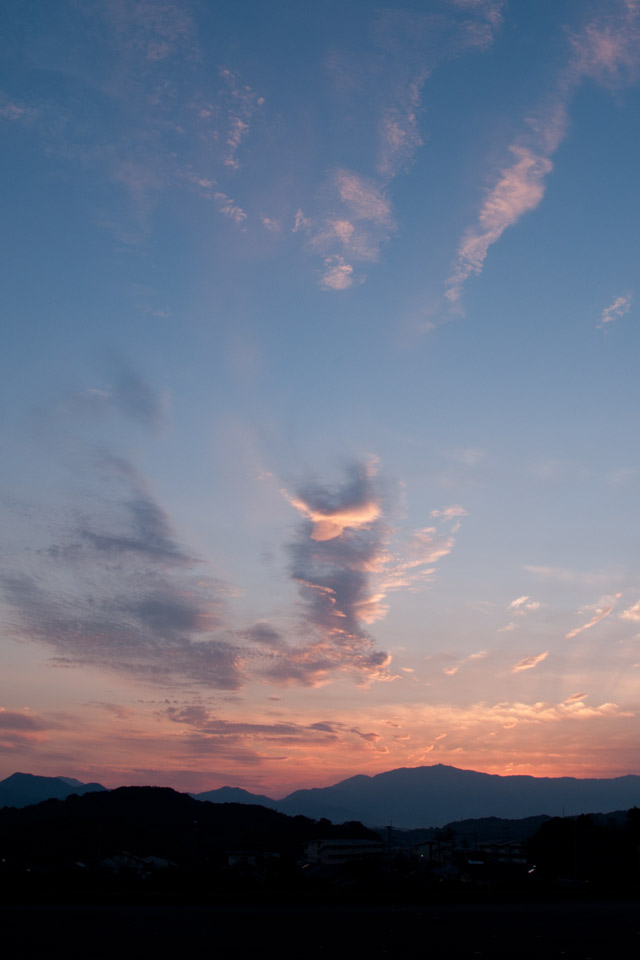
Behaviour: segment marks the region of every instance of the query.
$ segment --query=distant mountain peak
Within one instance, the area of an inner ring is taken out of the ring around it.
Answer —
[[[5,806],[20,807],[28,806],[49,799],[63,799],[72,794],[81,794],[98,791],[104,791],[105,787],[98,783],[84,783],[74,778],[41,776],[20,772],[16,772],[0,782],[0,808]]]

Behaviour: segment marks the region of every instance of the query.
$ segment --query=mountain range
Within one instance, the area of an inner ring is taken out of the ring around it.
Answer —
[[[325,818],[335,823],[357,820],[371,826],[382,826],[392,823],[394,827],[405,829],[442,826],[458,820],[489,817],[515,819],[543,815],[557,816],[618,810],[640,805],[640,776],[631,775],[608,779],[540,778],[529,776],[499,776],[437,764],[432,766],[396,769],[372,776],[357,775],[328,787],[298,790],[279,800],[230,786],[190,795],[195,799],[221,803],[243,803],[264,806],[289,815],[301,815],[314,819]],[[85,793],[106,789],[98,783],[86,784],[67,778],[36,777],[26,774],[15,774],[0,783],[0,806],[23,806],[53,797],[61,799],[73,793]]]
[[[60,777],[47,777],[17,772],[0,782],[0,808],[7,806],[12,807],[23,807],[41,802],[48,799],[63,799],[73,794],[81,794],[98,791],[105,791],[105,787],[98,783],[84,783],[74,778]]]

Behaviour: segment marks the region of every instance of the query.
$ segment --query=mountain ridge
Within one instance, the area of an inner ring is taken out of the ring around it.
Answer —
[[[496,817],[516,819],[544,815],[554,816],[613,811],[640,805],[640,776],[627,774],[612,778],[543,777],[491,774],[439,764],[429,766],[402,767],[372,775],[357,774],[331,785],[297,790],[278,800],[236,787],[227,786],[188,795],[199,801],[260,805],[291,816],[302,815],[316,820],[324,818],[336,823],[355,821],[378,827],[391,823],[400,829],[444,826],[452,821]],[[101,784],[83,784],[70,778],[35,777],[29,774],[15,774],[0,783],[0,805],[22,806],[50,798],[61,799],[73,793],[83,793],[105,789]],[[21,784],[32,787],[28,798],[18,802],[7,801],[7,785],[15,787]],[[55,791],[38,796],[36,789]]]
[[[41,802],[48,799],[64,799],[73,794],[81,795],[87,793],[107,790],[104,786],[96,782],[84,783],[74,778],[41,776],[20,772],[16,772],[0,782],[0,808],[7,807],[15,807],[20,808]]]

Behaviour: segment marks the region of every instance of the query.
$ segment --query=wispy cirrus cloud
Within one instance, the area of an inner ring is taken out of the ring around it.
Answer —
[[[593,617],[585,623],[572,629],[565,635],[565,639],[571,639],[588,629],[590,629],[596,625],[611,614],[618,600],[622,596],[621,592],[614,595],[607,595],[603,597],[595,604],[582,607],[579,613],[584,614],[593,613]]]
[[[239,225],[243,224],[247,219],[247,214],[234,200],[225,193],[217,190],[212,196],[216,202],[221,213]]]
[[[254,750],[254,762],[269,759],[272,750],[283,750],[288,754],[311,748],[334,750],[341,747],[349,749],[387,752],[387,747],[379,745],[380,735],[374,731],[362,731],[357,726],[333,719],[325,719],[303,723],[291,720],[241,721],[223,719],[213,711],[198,704],[177,707],[170,706],[159,712],[159,716],[192,731],[193,743],[215,755],[222,755],[232,758],[239,750],[243,757]]]
[[[497,241],[508,227],[516,223],[523,214],[536,208],[544,195],[544,179],[552,169],[551,160],[526,146],[515,143],[508,148],[515,159],[511,164],[503,169],[497,183],[488,196],[479,213],[478,224],[467,231],[459,247],[456,268],[449,280],[446,296],[453,304],[459,300],[464,283],[472,275],[477,275],[481,272],[490,246]]]
[[[610,305],[603,310],[599,321],[597,325],[598,329],[603,329],[608,325],[628,313],[631,305],[631,294],[626,294],[615,298]]]
[[[443,669],[443,673],[448,676],[452,676],[459,672],[460,668],[465,664],[471,662],[484,659],[488,656],[488,651],[484,650],[480,650],[460,660],[455,664]]]
[[[538,611],[542,605],[540,601],[534,600],[526,594],[515,599],[507,606],[506,610],[513,616],[519,618],[525,617],[529,614]],[[510,632],[518,629],[518,623],[512,620],[508,623],[497,630],[498,633]]]
[[[496,28],[502,25],[503,18],[502,11],[505,5],[506,0],[449,0],[453,5],[462,9],[474,11]]]
[[[235,172],[240,168],[240,162],[238,158],[239,149],[249,134],[251,122],[255,113],[265,102],[264,98],[257,95],[249,85],[240,81],[237,75],[225,67],[220,67],[219,74],[226,84],[230,94],[230,101],[227,112],[227,127],[224,139],[227,148],[223,164]]]
[[[523,566],[524,570],[541,578],[550,580],[565,584],[582,584],[588,586],[606,588],[606,585],[611,585],[622,578],[617,573],[585,571],[568,568],[544,565],[534,565],[528,564]]]
[[[500,3],[437,3],[429,12],[390,8],[377,11],[369,26],[371,42],[366,53],[335,49],[326,57],[326,68],[342,104],[349,104],[349,113],[368,118],[369,135],[377,176],[366,177],[358,171],[341,166],[339,161],[319,191],[315,210],[301,221],[299,210],[292,230],[297,233],[304,223],[308,249],[324,254],[325,264],[319,279],[320,286],[328,290],[344,290],[365,279],[357,273],[358,266],[377,262],[383,245],[398,231],[388,190],[399,173],[409,171],[423,142],[420,126],[422,92],[426,82],[437,66],[466,52],[487,49],[501,24]]]
[[[570,37],[571,50],[567,65],[560,75],[555,95],[535,114],[527,119],[525,131],[507,148],[513,158],[500,171],[480,208],[476,223],[467,229],[458,248],[454,269],[447,283],[445,295],[452,305],[459,302],[464,284],[470,277],[481,273],[489,249],[507,229],[517,223],[523,215],[537,208],[544,196],[547,178],[553,168],[552,157],[566,135],[568,107],[577,89],[588,76],[605,85],[615,85],[635,79],[640,56],[640,9],[634,0],[617,0],[606,12],[597,16],[581,31]]]
[[[327,190],[333,197],[330,216],[314,222],[297,215],[294,230],[304,229],[308,235],[308,246],[312,249],[326,254],[324,269],[319,283],[327,289],[341,290],[349,287],[355,282],[354,267],[349,261],[372,262],[378,259],[381,246],[396,229],[390,203],[383,187],[372,180],[345,169],[339,169],[332,172],[329,178]]]
[[[378,125],[378,137],[379,141],[377,170],[380,176],[386,180],[391,179],[404,169],[408,168],[413,162],[417,151],[424,144],[419,130],[419,114],[421,103],[421,92],[428,74],[425,69],[410,81],[403,97],[398,97],[395,103],[390,104],[383,108]]]
[[[157,3],[152,0],[133,0],[126,2],[119,0],[108,0],[104,3],[90,2],[84,5],[86,14],[98,15],[117,38],[121,47],[147,61],[158,62],[176,54],[196,56],[197,50],[191,2],[178,3],[167,0]]]
[[[88,38],[86,48],[52,42],[49,33],[57,27],[55,19],[28,27],[32,43],[46,47],[45,69],[55,75],[74,78],[74,98],[56,99],[42,85],[28,104],[0,92],[0,118],[32,123],[48,161],[65,169],[72,167],[77,177],[119,185],[121,189],[107,208],[91,211],[97,222],[128,246],[144,243],[154,229],[153,212],[164,193],[187,186],[215,204],[223,215],[240,224],[249,216],[232,198],[229,182],[236,179],[246,158],[253,126],[265,101],[237,70],[213,61],[199,44],[198,5],[186,0],[176,2],[89,0],[68,7],[56,29]],[[106,108],[100,125],[91,120],[96,89],[105,99]]]
[[[38,112],[32,107],[12,97],[0,90],[0,118],[12,122],[21,122],[25,123],[35,118]]]

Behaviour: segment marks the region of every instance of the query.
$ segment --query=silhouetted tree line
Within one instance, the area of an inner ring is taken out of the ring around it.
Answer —
[[[477,897],[498,892],[504,897],[523,898],[553,894],[565,889],[629,895],[640,890],[640,809],[634,808],[626,813],[522,821],[478,820],[413,834],[414,844],[399,845],[389,830],[372,859],[338,863],[305,861],[305,844],[312,840],[336,842],[381,839],[377,833],[356,822],[335,825],[326,819],[315,821],[301,816],[291,817],[260,806],[208,803],[165,788],[132,787],[50,801],[21,809],[0,809],[0,897],[25,901],[128,901],[182,898],[186,902],[244,901],[249,897],[296,900],[419,902],[440,897]]]
[[[4,898],[31,892],[63,893],[68,886],[89,893],[92,889],[212,892],[216,885],[227,894],[237,887],[258,886],[266,880],[276,884],[293,877],[304,843],[312,839],[378,839],[377,834],[358,823],[331,824],[328,820],[314,821],[302,816],[291,817],[260,806],[202,802],[167,788],[126,787],[107,792],[50,800],[21,809],[7,808],[0,810],[0,876]]]
[[[628,811],[624,820],[620,816],[584,815],[568,818],[553,818],[545,822],[529,842],[527,852],[535,876],[545,882],[574,884],[587,883],[603,889],[611,889],[637,887],[640,880],[640,808],[634,807]]]

